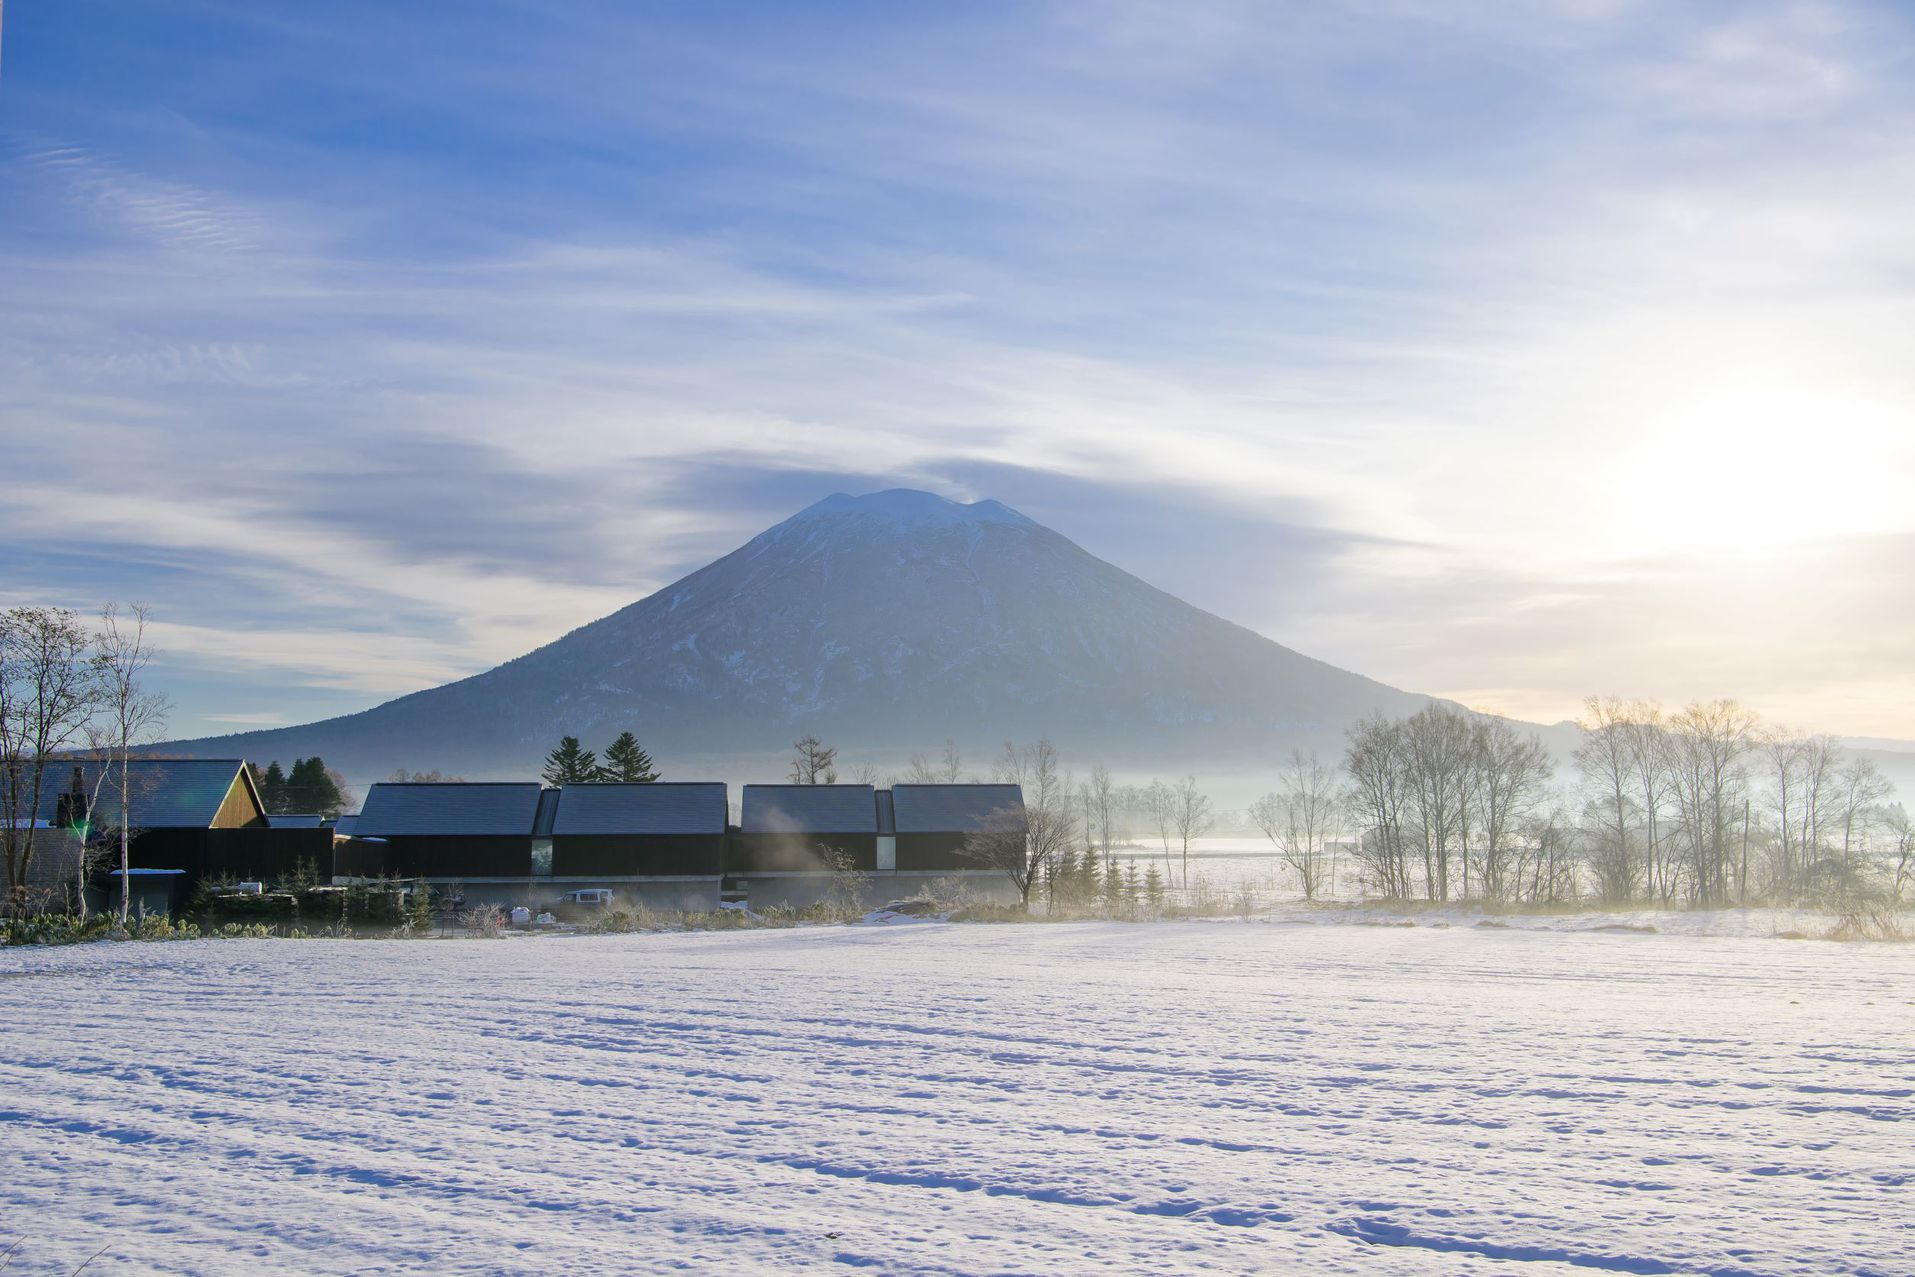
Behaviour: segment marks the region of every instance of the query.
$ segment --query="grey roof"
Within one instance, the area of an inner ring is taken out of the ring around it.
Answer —
[[[232,787],[237,783],[244,761],[237,759],[159,759],[135,758],[127,765],[130,784],[130,827],[137,830],[210,827]],[[57,818],[59,797],[71,788],[74,768],[81,769],[84,791],[92,795],[103,765],[109,770],[95,804],[96,825],[117,820],[119,764],[64,760],[46,769],[40,817],[50,820]]]
[[[897,831],[893,798],[891,790],[885,789],[876,791],[877,815],[877,831],[880,836],[894,836]]]
[[[326,818],[316,813],[268,813],[266,817],[267,827],[272,828],[316,828],[321,826]]]
[[[875,792],[871,785],[746,785],[743,790],[742,832],[875,833],[877,828]]]
[[[469,782],[403,783],[384,782],[370,786],[353,833],[359,837],[426,836],[532,836],[543,788],[538,783],[473,783]]]
[[[594,783],[563,786],[553,835],[669,835],[724,834],[728,807],[727,786],[721,782],[668,782],[664,783]]]
[[[1021,823],[1025,815],[1021,787],[1015,784],[903,784],[892,787],[898,833],[968,832],[983,829],[988,818],[995,812],[1011,811]]]

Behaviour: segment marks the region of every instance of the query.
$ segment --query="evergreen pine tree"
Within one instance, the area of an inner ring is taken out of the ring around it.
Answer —
[[[595,752],[582,749],[577,736],[562,736],[559,746],[549,754],[540,776],[547,784],[555,786],[593,782],[601,778]]]
[[[291,810],[286,790],[287,778],[278,761],[273,759],[263,773],[254,768],[254,778],[266,812],[276,814],[283,813]]]
[[[659,779],[653,760],[638,743],[631,731],[624,731],[607,750],[602,773],[604,779],[628,783],[652,783]]]
[[[1099,885],[1100,904],[1106,916],[1117,916],[1121,902],[1122,882],[1118,867],[1114,859],[1105,858]]]
[[[321,757],[315,755],[309,758],[297,759],[282,785],[283,803],[277,810],[284,812],[314,812],[327,817],[337,816],[346,804],[336,781],[328,771]]]
[[[1164,876],[1153,860],[1146,871],[1144,878],[1144,893],[1146,906],[1151,916],[1161,915],[1165,898]]]

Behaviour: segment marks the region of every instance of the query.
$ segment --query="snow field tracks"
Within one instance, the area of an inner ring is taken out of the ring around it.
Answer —
[[[92,1272],[538,1273],[855,1267],[894,1272],[1539,1272],[1891,1274],[1914,1272],[1915,958],[1907,949],[1674,937],[1384,928],[1074,924],[880,928],[455,942],[232,941],[6,952],[0,962],[0,1251],[20,1238],[10,1273],[66,1273],[104,1244]]]

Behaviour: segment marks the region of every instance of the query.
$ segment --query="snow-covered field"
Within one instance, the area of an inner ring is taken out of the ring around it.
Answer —
[[[1915,957],[1910,947],[1637,934],[1218,923],[1153,925],[922,925],[493,941],[228,941],[0,953],[0,1254],[17,1241],[8,1274],[69,1273],[102,1248],[87,1277],[119,1273],[481,1273],[788,1272],[849,1266],[896,1272],[1330,1272],[1915,1273]]]

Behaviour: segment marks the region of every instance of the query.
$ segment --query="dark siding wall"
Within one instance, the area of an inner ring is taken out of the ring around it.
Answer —
[[[324,828],[296,829],[257,828],[213,829],[205,834],[206,856],[203,872],[209,876],[224,874],[265,881],[294,873],[302,862],[309,864],[323,883],[337,871],[334,866],[332,830]]]
[[[337,875],[363,877],[380,877],[389,874],[386,847],[376,844],[348,840],[336,844],[333,856],[333,873]]]
[[[899,871],[941,871],[986,868],[976,860],[967,858],[962,854],[966,835],[959,833],[902,833],[897,836],[896,866]]]
[[[129,865],[134,868],[184,870],[190,879],[196,879],[204,873],[207,860],[208,829],[157,829],[141,833],[132,838],[128,851]],[[102,862],[105,870],[118,868],[118,851],[116,840]]]
[[[468,877],[530,877],[532,872],[532,839],[529,835],[509,837],[468,837],[394,836],[388,839],[385,850],[388,872],[401,877],[461,878]]]
[[[262,827],[231,829],[154,829],[134,837],[128,851],[131,868],[184,869],[189,889],[202,878],[222,875],[266,881],[294,873],[304,860],[323,882],[335,873],[332,832],[323,828],[274,830]],[[117,847],[108,849],[101,860],[103,871],[118,868]]]
[[[721,873],[725,840],[721,834],[703,835],[574,835],[553,837],[553,875],[558,876],[713,875]]]
[[[854,868],[869,871],[876,868],[876,835],[872,833],[852,834],[807,834],[747,832],[733,836],[733,855],[726,859],[727,872],[822,871],[829,866],[819,858],[819,844],[842,850],[850,856]]]

